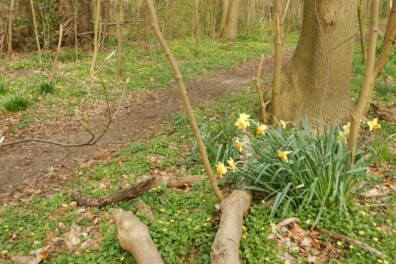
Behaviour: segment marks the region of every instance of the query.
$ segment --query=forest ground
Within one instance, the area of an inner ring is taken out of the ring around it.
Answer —
[[[182,111],[182,103],[176,86],[156,90],[140,90],[127,93],[120,106],[118,100],[111,102],[111,109],[113,113],[117,110],[117,115],[112,121],[110,127],[102,139],[96,145],[67,148],[49,144],[32,142],[1,148],[0,163],[4,165],[0,171],[0,197],[37,193],[46,188],[52,182],[67,181],[76,176],[72,168],[100,160],[107,160],[110,154],[122,147],[152,134],[158,133],[156,129],[160,123],[167,122],[173,113]],[[233,69],[216,71],[212,76],[199,77],[187,82],[188,94],[193,105],[218,99],[227,94],[231,94],[245,88],[247,84],[251,83],[256,73],[259,62],[259,58],[240,63]],[[14,140],[28,138],[38,138],[66,143],[73,143],[84,142],[89,136],[81,126],[81,122],[74,120],[59,120],[52,122],[35,123],[18,130],[15,137],[7,138],[8,142]],[[93,124],[98,135],[105,126],[107,121],[107,111],[106,102],[99,105],[95,105],[85,111],[90,115],[90,122]],[[268,76],[272,74],[273,64],[273,56],[266,56],[263,66],[263,76]],[[292,54],[290,50],[284,53],[284,61],[288,60]],[[15,120],[8,118],[2,126],[9,125]]]

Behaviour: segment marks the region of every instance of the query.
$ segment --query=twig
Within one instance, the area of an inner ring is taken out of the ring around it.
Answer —
[[[349,244],[354,244],[371,253],[376,255],[377,257],[382,258],[389,258],[387,255],[363,242],[356,240],[341,234],[337,233],[333,233],[327,230],[320,230],[324,233],[325,233],[329,234],[331,238],[344,241],[345,242]]]

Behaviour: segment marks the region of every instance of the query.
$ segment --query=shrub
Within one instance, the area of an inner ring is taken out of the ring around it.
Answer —
[[[265,127],[264,133],[258,134],[251,133],[247,124],[251,121],[258,127],[263,126],[247,118],[238,123],[240,119],[235,124],[242,127],[242,133],[237,137],[238,143],[242,149],[242,153],[232,159],[229,168],[233,168],[234,173],[228,173],[223,182],[235,185],[240,188],[247,188],[267,200],[273,200],[271,216],[277,215],[283,217],[289,208],[305,210],[309,207],[313,207],[317,209],[316,223],[320,220],[320,216],[325,208],[338,210],[340,215],[347,215],[348,207],[353,200],[365,187],[367,183],[367,166],[374,157],[374,151],[367,155],[361,151],[357,153],[355,164],[348,170],[347,163],[350,153],[343,135],[347,131],[342,131],[337,126],[326,130],[320,135],[315,135],[310,132],[306,121],[302,128],[296,127],[289,129],[283,128],[284,123],[277,127]]]
[[[20,110],[24,110],[28,107],[29,103],[29,101],[21,95],[9,95],[11,96],[7,96],[3,101],[4,108],[8,111],[13,112],[19,111]]]

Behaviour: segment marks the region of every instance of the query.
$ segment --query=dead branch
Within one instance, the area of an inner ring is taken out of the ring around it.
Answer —
[[[217,233],[211,249],[211,264],[239,263],[239,247],[242,230],[243,221],[243,217],[247,212],[249,210],[252,197],[250,192],[239,190],[234,190],[221,204],[221,211],[222,215],[221,220],[220,227]]]
[[[377,257],[382,258],[389,258],[387,255],[363,242],[356,240],[341,234],[337,233],[333,233],[327,230],[320,230],[324,233],[325,233],[329,234],[331,238],[344,241],[345,243],[352,244],[356,245],[369,252],[376,255]]]
[[[287,226],[287,225],[295,223],[299,223],[300,222],[299,218],[293,217],[292,217],[283,220],[277,224],[273,227],[272,228],[272,233],[277,234],[279,230],[283,227]]]
[[[184,188],[188,185],[201,181],[207,178],[205,175],[182,176],[177,177],[164,175],[166,176],[156,176],[155,179],[155,185],[163,184],[167,186],[169,188]],[[141,180],[144,181],[152,177],[148,176],[144,176],[140,177]],[[139,178],[138,181],[139,183]]]
[[[138,197],[148,190],[149,190],[153,187],[155,182],[155,178],[150,178],[152,179],[147,180],[136,185],[128,188],[123,189],[113,194],[98,198],[92,198],[82,195],[80,191],[78,190],[73,193],[78,205],[82,206],[95,207],[100,207],[111,204],[117,202],[128,200]]]
[[[126,212],[121,209],[110,209],[109,212],[111,216],[114,220],[117,226],[117,237],[122,248],[132,254],[135,260],[139,264],[160,264],[164,263],[149,233],[148,227],[146,225],[139,221],[139,219],[130,212]]]

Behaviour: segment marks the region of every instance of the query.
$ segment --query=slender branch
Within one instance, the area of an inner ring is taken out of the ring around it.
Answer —
[[[209,181],[214,192],[218,200],[221,201],[223,200],[223,196],[217,184],[217,180],[213,174],[207,154],[205,146],[203,142],[201,134],[197,124],[187,92],[182,76],[176,61],[159,28],[158,22],[156,14],[154,7],[153,0],[146,0],[151,18],[151,25],[155,35],[165,53],[168,60],[172,68],[177,84],[178,84],[179,92],[182,98],[187,114],[188,115],[192,126],[199,150],[200,155],[207,173]]]
[[[266,105],[267,105],[264,100],[264,98],[260,83],[260,79],[264,60],[264,55],[262,55],[261,58],[259,66],[257,72],[255,80],[256,82],[256,89],[258,94],[260,105],[261,121],[264,123],[268,122],[267,121]]]
[[[374,79],[373,73],[374,67],[375,56],[377,35],[378,33],[378,22],[379,4],[379,0],[372,0],[370,11],[371,9],[370,20],[369,35],[368,52],[364,76],[364,82],[360,94],[358,104],[352,114],[351,120],[350,135],[348,142],[348,147],[351,153],[350,159],[348,161],[348,168],[354,163],[356,153],[357,141],[359,130],[360,122],[364,114],[365,109],[366,105],[369,100],[370,91],[370,87]]]

